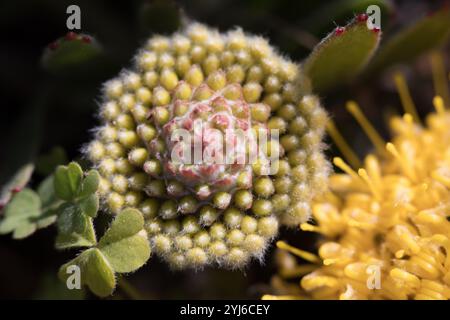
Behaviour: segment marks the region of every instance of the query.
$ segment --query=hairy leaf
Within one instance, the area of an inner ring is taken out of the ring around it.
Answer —
[[[331,33],[317,45],[304,64],[304,69],[311,81],[314,92],[322,93],[338,85],[350,80],[361,71],[371,58],[378,46],[381,32],[368,29],[365,21],[358,22],[356,18],[343,29],[337,29]]]
[[[116,219],[112,222],[111,226],[106,232],[99,242],[98,248],[100,249],[108,260],[115,271],[121,273],[132,272],[144,265],[150,256],[150,246],[144,230],[143,232],[144,220],[142,215],[138,210],[132,209],[126,209],[117,215]]]
[[[51,73],[60,75],[77,74],[88,70],[97,64],[103,53],[100,45],[93,37],[88,35],[74,34],[73,32],[69,32],[66,36],[58,39],[54,42],[44,51],[41,61],[43,68]]]
[[[65,203],[61,205],[59,210],[60,212],[57,223],[58,229],[58,234],[55,245],[57,249],[63,249],[75,247],[89,247],[95,245],[97,242],[92,220],[89,216],[85,215],[78,204]]]
[[[78,203],[81,209],[84,214],[93,218],[95,218],[97,214],[97,212],[99,208],[99,199],[97,195],[96,194],[92,194],[82,199],[78,201]]]
[[[80,191],[81,187],[81,183],[83,175],[83,172],[80,166],[77,163],[73,162],[66,166],[60,166],[56,169],[54,183],[55,192],[58,197],[63,200],[70,201],[75,199],[78,195]]]
[[[70,281],[71,272],[70,266],[78,266],[80,269],[81,283],[88,286],[92,292],[101,297],[105,297],[112,294],[116,285],[116,281],[114,272],[106,259],[101,252],[101,251],[95,248],[91,248],[83,252],[74,259],[62,266],[59,271],[59,277],[65,282]]]
[[[85,197],[90,195],[93,193],[95,193],[99,185],[100,180],[100,176],[98,172],[95,170],[90,170],[87,174],[82,183],[80,197]]]

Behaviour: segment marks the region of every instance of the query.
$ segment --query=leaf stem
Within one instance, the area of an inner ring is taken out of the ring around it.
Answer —
[[[145,299],[143,294],[129,282],[121,276],[118,280],[118,285],[121,289],[127,296],[133,300],[143,300]]]

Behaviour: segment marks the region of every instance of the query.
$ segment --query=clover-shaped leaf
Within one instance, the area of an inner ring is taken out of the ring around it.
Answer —
[[[29,181],[34,170],[34,165],[30,163],[20,168],[8,182],[1,188],[0,197],[0,206],[7,206],[6,205],[13,195],[13,191],[22,189]],[[0,207],[0,211],[3,209]]]
[[[76,265],[80,268],[82,283],[86,285],[96,294],[101,297],[107,296],[111,294],[115,287],[115,273],[126,273],[134,271],[143,266],[149,258],[151,253],[149,242],[144,227],[144,220],[142,215],[138,210],[132,209],[125,209],[117,215],[109,228],[100,240],[97,246],[90,248],[83,252],[76,258],[62,266],[59,273],[61,279],[67,280],[70,274],[67,268],[72,265]]]
[[[13,232],[13,239],[22,239],[29,236],[37,230],[48,226],[56,221],[56,216],[54,210],[51,205],[47,204],[47,206],[43,207],[43,202],[38,193],[37,193],[30,189],[27,188],[14,195],[12,199],[6,207],[4,218],[0,223],[0,234],[5,234]]]
[[[107,258],[114,270],[119,273],[124,273],[131,272],[141,267],[150,258],[150,246],[144,230],[143,232],[144,220],[141,213],[137,210],[133,209],[125,209],[116,217],[111,226],[106,232],[99,242],[98,247]]]
[[[323,93],[337,85],[350,80],[360,72],[363,67],[367,64],[378,47],[381,35],[381,31],[377,29],[370,30],[367,26],[364,15],[360,15],[355,18],[346,26],[337,28],[317,45],[304,64],[304,69],[311,81],[314,92]]]
[[[56,196],[54,188],[54,177],[55,176],[51,175],[44,179],[40,184],[37,189],[37,192],[41,200],[43,208],[44,207],[53,206],[56,202],[60,202]]]
[[[76,266],[80,269],[81,283],[88,286],[92,292],[101,297],[105,297],[113,293],[116,283],[114,272],[107,260],[100,250],[96,248],[90,248],[83,252],[74,259],[62,266],[59,271],[59,277],[64,281],[68,281],[68,279],[72,273],[69,267]]]
[[[97,189],[99,185],[100,177],[99,173],[95,170],[90,170],[87,174],[83,181],[81,186],[80,197],[86,197],[96,192]]]
[[[56,241],[56,248],[61,249],[65,249],[75,247],[89,247],[95,245],[97,241],[92,219],[96,216],[99,208],[99,199],[96,193],[99,183],[99,175],[97,171],[91,170],[83,178],[83,171],[77,163],[73,162],[66,166],[59,166],[56,170],[54,180],[54,187],[56,195],[64,201],[58,209],[59,214],[58,219],[58,235]]]
[[[78,204],[65,203],[60,206],[57,225],[58,227],[58,233],[55,245],[57,249],[64,249],[74,247],[89,247],[95,245],[97,242],[94,228],[92,218],[86,215]]]
[[[70,201],[75,199],[78,195],[81,189],[81,185],[83,174],[82,168],[75,162],[71,162],[68,166],[58,166],[55,173],[55,180],[54,180],[56,195],[61,199],[66,201]]]

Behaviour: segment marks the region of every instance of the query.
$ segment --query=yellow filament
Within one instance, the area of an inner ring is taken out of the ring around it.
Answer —
[[[450,95],[447,80],[445,74],[445,67],[443,57],[440,52],[433,52],[431,55],[431,64],[433,80],[434,88],[437,95],[441,96],[444,101],[445,101],[445,105],[450,105]]]
[[[361,167],[361,161],[351,148],[339,131],[336,126],[334,122],[330,119],[327,123],[327,129],[328,133],[333,140],[340,151],[352,167],[357,168]]]
[[[442,115],[445,111],[444,101],[443,100],[441,96],[435,96],[433,99],[433,104],[438,114]]]
[[[319,228],[316,226],[312,225],[308,223],[302,223],[300,226],[301,230],[304,231],[316,232],[320,232],[320,228]]]
[[[408,113],[412,115],[414,119],[415,122],[420,123],[421,123],[420,119],[417,113],[416,108],[413,101],[408,88],[406,81],[404,77],[401,73],[400,74],[399,72],[394,75],[394,79],[401,101],[403,107],[406,113]]]
[[[312,263],[316,263],[316,264],[321,262],[321,259],[317,256],[309,252],[293,247],[289,245],[283,241],[278,241],[276,244],[279,249],[285,250],[299,257]]]
[[[356,172],[348,165],[344,162],[342,158],[338,157],[335,157],[333,160],[334,165],[339,168],[346,173],[352,177],[357,181],[361,180],[360,179],[360,178]]]
[[[413,124],[414,120],[413,121],[413,116],[411,114],[407,113],[406,112],[403,116],[403,120],[408,124],[410,125]]]
[[[400,259],[404,257],[405,255],[405,250],[401,250],[403,249],[396,251],[395,253],[395,257],[398,259]]]
[[[280,275],[284,278],[296,278],[302,276],[311,272],[317,269],[317,265],[309,264],[304,264],[306,265],[301,265],[294,267],[296,268],[285,270],[280,270]]]
[[[329,259],[325,259],[323,262],[323,265],[328,266],[333,264],[337,262],[339,260],[335,259],[327,258]]]
[[[378,190],[375,186],[372,180],[367,173],[368,172],[364,169],[362,168],[358,170],[358,175],[366,182],[374,196],[378,201],[381,200],[381,196]]]
[[[359,107],[356,102],[352,101],[348,101],[346,105],[347,110],[349,111],[359,124],[362,128],[371,141],[372,143],[380,154],[385,155],[385,150],[384,148],[385,142],[375,129],[364,115]]]
[[[414,181],[416,180],[416,176],[412,167],[410,166],[408,161],[404,159],[400,153],[398,151],[394,144],[390,142],[386,144],[386,150],[396,158],[401,168],[404,173],[410,180]]]

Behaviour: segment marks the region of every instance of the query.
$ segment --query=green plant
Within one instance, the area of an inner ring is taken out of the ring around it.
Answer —
[[[223,34],[198,24],[191,24],[172,37],[153,36],[136,57],[134,67],[106,84],[101,105],[101,125],[85,151],[94,169],[85,173],[77,163],[59,167],[34,191],[26,187],[33,171],[32,163],[23,167],[3,190],[1,196],[3,218],[0,222],[0,233],[12,233],[14,238],[25,238],[38,229],[56,223],[58,232],[56,243],[57,249],[85,248],[76,258],[60,268],[60,278],[67,281],[69,265],[78,265],[82,271],[82,282],[101,297],[111,295],[116,285],[116,274],[133,272],[146,263],[152,249],[174,268],[199,267],[215,262],[229,268],[241,268],[253,257],[262,259],[269,242],[277,233],[279,224],[295,225],[310,218],[310,199],[325,188],[329,166],[322,153],[323,146],[321,141],[327,117],[314,93],[324,94],[341,82],[353,80],[360,73],[376,72],[403,58],[402,47],[414,36],[424,40],[422,45],[409,48],[408,54],[418,54],[444,41],[448,35],[448,9],[427,18],[401,34],[377,54],[382,31],[366,29],[366,15],[357,15],[346,27],[338,27],[319,43],[301,67],[283,58],[263,38],[247,35],[238,30]],[[279,145],[275,139],[271,144],[281,151],[278,174],[270,176],[261,175],[262,163],[258,162],[250,166],[184,167],[170,161],[167,153],[177,147],[168,138],[174,127],[184,126],[185,119],[206,119],[209,126],[220,129],[224,122],[253,129],[267,128],[281,130]],[[90,69],[104,53],[96,40],[90,36],[70,34],[47,47],[42,60],[43,67],[51,73],[71,75],[84,68]],[[93,224],[99,210],[111,216],[111,227],[100,237]],[[66,160],[56,151],[52,156],[41,158],[40,172],[51,172],[50,168]],[[430,30],[439,34],[438,41],[425,41]]]

